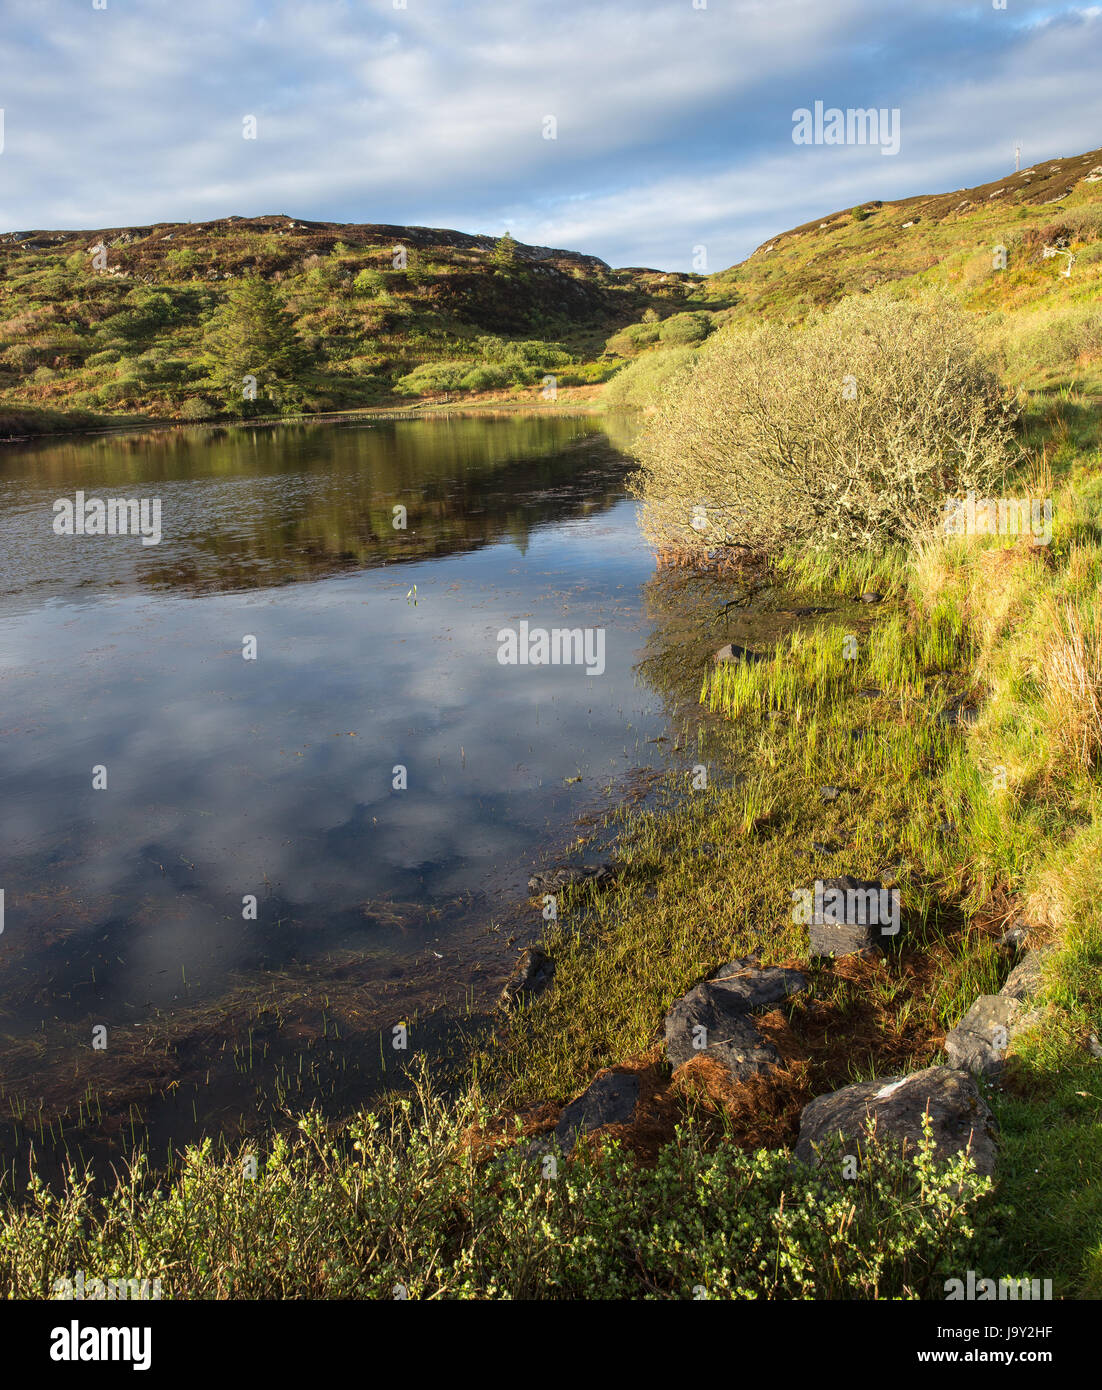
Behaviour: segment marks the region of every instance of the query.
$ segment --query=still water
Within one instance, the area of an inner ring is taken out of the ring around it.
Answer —
[[[9,1163],[34,1143],[41,1155],[144,1138],[163,1147],[205,1131],[245,1132],[270,1107],[355,1102],[403,1059],[388,1047],[395,1022],[409,1022],[412,1051],[489,1005],[518,950],[541,926],[525,880],[570,845],[578,818],[608,808],[631,773],[660,763],[667,711],[637,669],[649,633],[642,588],[654,569],[623,486],[631,465],[595,419],[528,416],[166,432],[8,447],[0,457],[0,805],[5,918],[0,951],[0,1149]],[[160,500],[162,539],[53,533],[54,501],[84,496]],[[592,628],[601,632],[603,668],[501,664],[498,633],[527,628]]]

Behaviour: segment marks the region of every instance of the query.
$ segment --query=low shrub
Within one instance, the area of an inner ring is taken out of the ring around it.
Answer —
[[[900,1158],[871,1143],[856,1180],[843,1180],[837,1163],[807,1170],[782,1150],[748,1153],[727,1142],[709,1148],[689,1121],[647,1167],[611,1142],[599,1153],[585,1145],[549,1179],[516,1142],[498,1156],[473,1150],[470,1137],[487,1117],[467,1098],[452,1106],[423,1092],[385,1115],[360,1114],[336,1142],[314,1114],[300,1120],[298,1135],[277,1139],[251,1179],[239,1155],[214,1155],[209,1141],[187,1151],[177,1179],[158,1183],[139,1160],[104,1197],[94,1196],[90,1176],[72,1173],[60,1198],[33,1180],[27,1202],[7,1197],[0,1208],[0,1297],[49,1297],[58,1278],[157,1278],[162,1298],[321,1298],[582,1299],[943,1298],[945,1280],[965,1268],[991,1180],[978,1178],[965,1157],[939,1164],[928,1141],[913,1158]]]
[[[919,304],[868,296],[844,301],[796,330],[767,323],[746,332],[730,326],[700,348],[694,368],[659,396],[655,413],[641,432],[634,450],[642,465],[634,487],[643,500],[642,523],[655,548],[703,553],[728,545],[770,554],[796,543],[847,550],[883,546],[935,525],[947,497],[973,490],[991,496],[1011,457],[1013,407],[1004,397],[993,368],[979,351],[968,316],[943,298]],[[693,526],[700,505],[705,508],[707,527]]]

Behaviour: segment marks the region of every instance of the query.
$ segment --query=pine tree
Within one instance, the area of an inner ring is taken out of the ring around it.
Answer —
[[[491,259],[494,265],[504,270],[514,269],[518,265],[517,243],[507,231],[496,243]]]
[[[256,400],[286,401],[305,364],[305,354],[295,332],[294,324],[275,288],[262,279],[253,275],[231,290],[225,302],[209,319],[204,329],[202,361],[211,382],[231,406],[246,413],[250,411],[252,382],[255,378]]]

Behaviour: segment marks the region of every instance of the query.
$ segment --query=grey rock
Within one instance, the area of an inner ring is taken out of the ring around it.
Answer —
[[[531,1001],[549,988],[554,978],[555,962],[541,946],[532,945],[522,952],[499,997],[499,1008],[507,1010]]]
[[[608,881],[612,876],[612,869],[607,864],[577,866],[561,866],[549,871],[534,874],[528,881],[528,888],[531,894],[555,893],[567,887],[587,883],[600,885]]]
[[[817,956],[842,956],[884,946],[884,938],[892,934],[883,929],[892,925],[886,918],[890,903],[883,903],[883,884],[878,880],[862,881],[848,875],[822,880],[822,897],[815,899],[809,932],[811,954]]]
[[[1045,957],[1054,949],[1051,945],[1027,951],[1019,962],[1010,973],[1000,993],[1003,996],[1017,1000],[1024,1000],[1039,992],[1043,979],[1043,965]]]
[[[524,1149],[522,1153],[522,1161],[543,1167],[543,1161],[547,1156],[561,1152],[559,1145],[544,1135],[532,1140]],[[494,1161],[500,1166],[504,1166],[506,1155],[502,1154]]]
[[[964,697],[960,697],[949,702],[937,715],[937,722],[941,727],[960,726],[972,726],[977,722],[978,714],[976,710],[967,706]]]
[[[879,928],[872,924],[849,923],[839,924],[812,923],[809,929],[810,952],[814,956],[829,956],[840,957],[880,949],[882,944]]]
[[[867,1118],[874,1118],[877,1136],[913,1154],[921,1141],[924,1113],[929,1113],[937,1157],[946,1159],[969,1147],[978,1172],[987,1176],[994,1173],[997,1150],[994,1120],[972,1075],[950,1067],[932,1067],[905,1077],[896,1077],[860,1083],[814,1099],[802,1112],[795,1155],[798,1160],[817,1167],[823,1150],[836,1135],[841,1139],[844,1152],[855,1153],[865,1146]]]
[[[744,999],[737,991],[715,983],[705,982],[691,989],[666,1016],[664,1033],[668,1061],[675,1068],[697,1056],[706,1055],[722,1063],[736,1080],[741,1080],[779,1065],[782,1059],[774,1046],[763,1038],[747,1014]],[[702,1042],[704,1046],[694,1046],[694,1042]]]
[[[706,982],[721,989],[746,1012],[778,1003],[791,995],[805,991],[808,987],[807,977],[799,971],[775,966],[761,967],[756,957],[735,959],[712,974]]]
[[[573,1148],[578,1136],[590,1133],[607,1125],[628,1123],[634,1116],[639,1094],[639,1079],[637,1073],[611,1072],[594,1080],[583,1094],[564,1108],[554,1133],[564,1153]]]
[[[719,663],[744,661],[748,662],[754,662],[768,659],[766,654],[755,652],[736,643],[727,643],[714,654],[714,662]]]
[[[968,1071],[978,1076],[993,1077],[1002,1070],[1012,1034],[1012,1027],[1021,1010],[1019,1000],[1001,995],[984,995],[977,998],[956,1027],[947,1034],[945,1045],[946,1054],[951,1066]]]

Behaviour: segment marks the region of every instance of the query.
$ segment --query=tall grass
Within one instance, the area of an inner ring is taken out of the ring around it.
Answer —
[[[1102,605],[1097,600],[1088,607],[1078,608],[1068,601],[1057,603],[1050,600],[1046,609],[1053,630],[1042,664],[1045,706],[1052,725],[1057,746],[1082,768],[1089,771],[1097,766],[1102,752]]]

